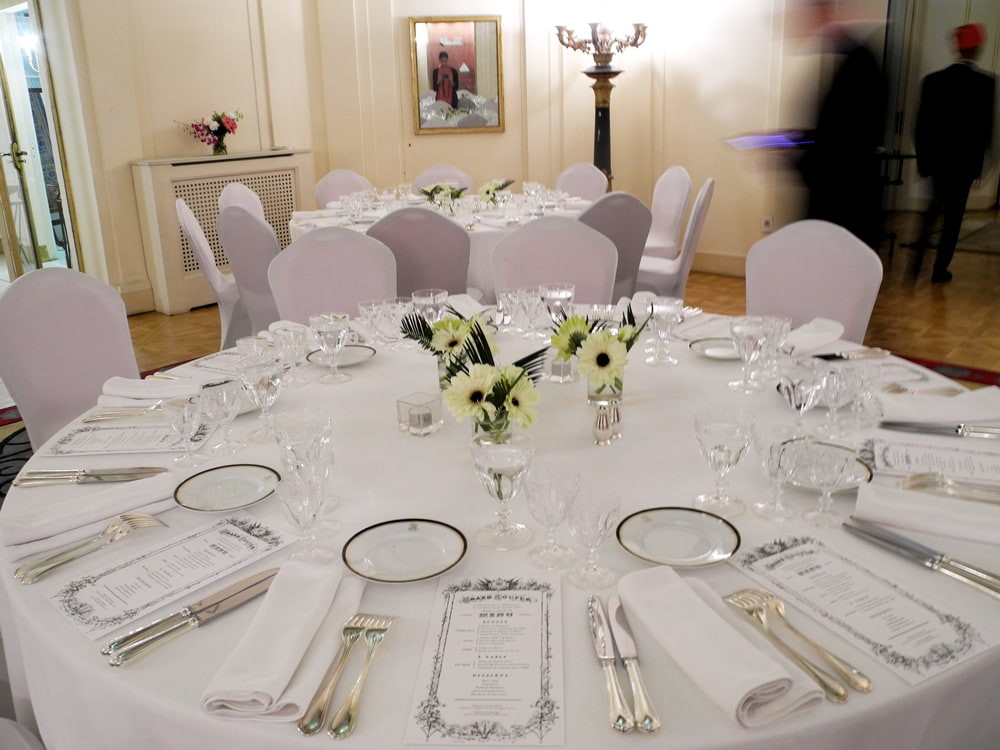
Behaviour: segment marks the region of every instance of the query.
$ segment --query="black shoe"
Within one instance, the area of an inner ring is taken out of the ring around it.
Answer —
[[[937,271],[933,272],[931,279],[931,283],[946,283],[951,281],[953,277],[952,273],[946,270],[942,271]]]

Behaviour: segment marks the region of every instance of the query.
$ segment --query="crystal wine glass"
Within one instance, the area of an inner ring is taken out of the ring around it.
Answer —
[[[749,447],[752,440],[755,421],[753,415],[744,410],[721,406],[712,406],[699,411],[695,416],[695,429],[700,451],[716,474],[715,487],[712,493],[699,495],[694,502],[696,508],[725,517],[736,516],[744,511],[743,501],[730,496],[727,486],[727,476],[738,463]]]
[[[323,527],[329,530],[339,529],[339,524],[329,514],[337,504],[337,497],[327,491],[327,483],[333,469],[335,454],[333,442],[333,424],[331,416],[327,413],[313,408],[302,408],[276,415],[274,419],[274,433],[285,474],[299,483],[307,490],[320,496],[320,514],[323,519]]]
[[[283,379],[284,387],[298,387],[310,382],[310,378],[305,374],[301,365],[304,359],[310,353],[310,342],[312,335],[309,329],[297,324],[291,324],[276,327],[271,331],[277,353],[286,369]]]
[[[823,387],[820,393],[820,399],[826,407],[826,416],[823,423],[817,431],[820,436],[830,439],[836,439],[844,437],[848,432],[841,412],[842,408],[853,402],[863,385],[857,369],[849,364],[831,364],[825,371]]]
[[[791,317],[780,315],[763,315],[765,331],[765,343],[757,367],[758,378],[764,386],[777,382],[779,378],[778,365],[778,359],[785,341],[791,330],[792,322]]]
[[[544,306],[539,287],[531,287],[518,289],[519,301],[526,314],[527,322],[527,329],[523,334],[524,339],[547,339],[551,337],[549,333],[541,331],[538,325],[538,319]]]
[[[510,502],[521,490],[532,459],[534,448],[530,437],[520,432],[497,439],[487,434],[478,435],[472,440],[471,453],[477,475],[490,497],[497,501],[496,521],[480,529],[475,536],[476,541],[483,546],[503,551],[522,547],[530,542],[532,532],[525,525],[511,521]]]
[[[330,372],[320,378],[318,382],[326,384],[337,384],[345,382],[351,379],[350,374],[339,372],[337,358],[345,342],[349,331],[350,316],[343,313],[323,313],[309,317],[309,323],[329,363]]]
[[[251,401],[260,411],[260,426],[250,434],[249,439],[255,442],[263,442],[271,439],[272,431],[270,410],[280,393],[284,369],[280,361],[266,356],[261,358],[241,360],[241,381]]]
[[[586,550],[586,557],[582,564],[569,573],[568,579],[573,585],[586,590],[600,589],[610,587],[617,578],[616,572],[600,566],[598,551],[613,532],[620,514],[620,501],[615,494],[587,486],[579,492],[569,508],[570,531]]]
[[[223,432],[221,440],[211,447],[211,453],[215,455],[231,455],[246,448],[246,444],[233,438],[231,432],[232,423],[242,407],[244,390],[240,382],[231,379],[203,386],[200,396],[205,417],[209,422],[219,425]]]
[[[796,426],[800,431],[804,430],[804,414],[816,405],[823,387],[824,370],[819,360],[809,357],[789,357],[780,359],[778,366],[779,372],[778,389],[787,404],[796,411]]]
[[[200,396],[167,400],[163,403],[161,408],[172,430],[182,442],[183,454],[174,458],[174,463],[178,466],[190,467],[199,465],[203,459],[193,453],[194,438],[201,426],[202,414]]]
[[[757,363],[764,351],[766,340],[766,324],[764,318],[760,316],[739,316],[732,319],[730,323],[730,330],[734,345],[743,362],[740,379],[729,382],[729,386],[732,390],[748,395],[757,392],[763,387],[757,371]]]
[[[575,285],[570,283],[546,283],[539,286],[539,294],[555,326],[559,326],[563,320],[571,315],[575,292]]]
[[[552,570],[566,567],[575,557],[573,550],[556,542],[555,537],[556,531],[566,517],[568,509],[579,489],[579,474],[575,469],[561,464],[547,463],[536,463],[531,468],[526,481],[526,494],[529,510],[534,518],[546,528],[546,540],[544,544],[534,548],[529,553],[529,560],[541,568]]]
[[[787,482],[794,464],[794,452],[788,448],[800,434],[795,426],[786,424],[758,424],[754,428],[754,445],[760,457],[762,469],[770,484],[770,494],[767,499],[752,503],[751,508],[756,515],[767,520],[776,521],[790,520],[796,512],[782,502],[783,487]]]
[[[833,499],[832,493],[841,488],[848,475],[848,470],[855,459],[852,455],[836,446],[813,441],[802,445],[798,452],[798,461],[812,485],[821,492],[816,508],[802,514],[803,519],[813,526],[827,528],[838,527],[841,523],[841,517],[832,510]]]
[[[319,547],[317,534],[318,530],[318,520],[321,514],[323,498],[316,488],[296,477],[292,476],[282,479],[277,488],[277,493],[280,500],[283,514],[298,534],[301,542],[301,549],[292,555],[292,559],[302,559],[318,562],[328,562],[333,556],[329,551],[323,550]]]
[[[660,365],[675,366],[679,361],[669,353],[668,343],[674,329],[683,317],[683,299],[668,297],[655,297],[651,303],[651,313],[656,334],[656,347],[654,352],[646,358],[645,363],[652,365]]]
[[[444,314],[448,299],[448,291],[444,289],[423,289],[412,292],[411,298],[414,312],[421,315],[431,325],[440,320]]]
[[[498,317],[499,315],[498,326],[501,333],[521,333],[523,329],[515,326],[515,318],[520,306],[517,288],[503,287],[496,290]]]

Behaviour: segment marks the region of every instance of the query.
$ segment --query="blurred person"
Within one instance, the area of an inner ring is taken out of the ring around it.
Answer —
[[[439,66],[433,71],[432,80],[433,87],[436,93],[436,100],[446,102],[453,108],[458,108],[458,97],[459,77],[458,70],[449,64],[449,54],[445,51],[441,51],[438,56]]]
[[[980,24],[967,24],[954,29],[952,36],[957,61],[945,68],[928,74],[923,80],[916,123],[915,143],[918,169],[921,176],[930,177],[932,182],[932,199],[924,215],[921,234],[915,246],[918,253],[915,267],[917,271],[938,219],[943,221],[931,278],[932,283],[951,282],[952,275],[948,268],[955,251],[971,186],[980,176],[993,133],[996,82],[992,75],[974,65],[986,40],[985,28]]]

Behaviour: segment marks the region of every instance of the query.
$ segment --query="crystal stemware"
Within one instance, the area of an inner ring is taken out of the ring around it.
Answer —
[[[587,486],[579,492],[572,503],[568,514],[571,532],[586,550],[586,557],[582,564],[569,573],[568,579],[574,586],[587,590],[607,588],[613,584],[618,577],[615,572],[600,565],[598,552],[600,548],[613,532],[620,515],[620,501],[615,494]]]
[[[797,452],[799,464],[813,486],[821,492],[816,507],[812,510],[803,513],[803,519],[813,526],[826,528],[839,527],[842,520],[840,516],[832,510],[833,499],[832,493],[841,488],[849,474],[848,470],[855,460],[853,456],[841,450],[829,450],[838,447],[816,442],[809,444],[803,444]]]
[[[795,426],[782,423],[778,424],[758,424],[754,428],[754,445],[760,457],[762,470],[770,485],[770,493],[767,499],[753,502],[750,507],[756,515],[767,520],[776,521],[787,521],[795,515],[795,511],[782,502],[783,489],[794,466],[794,455],[789,446],[800,434]]]
[[[575,292],[575,285],[570,283],[547,283],[539,286],[539,294],[555,326],[559,326],[563,320],[571,315]]]
[[[444,289],[421,289],[413,292],[411,296],[414,313],[420,314],[431,325],[442,319],[448,300],[448,291]]]
[[[477,475],[488,494],[498,503],[495,522],[476,531],[475,539],[481,545],[498,550],[508,550],[522,547],[530,542],[531,532],[524,524],[512,522],[510,502],[521,490],[532,459],[534,449],[532,439],[524,434],[516,433],[497,438],[488,434],[480,434],[473,438],[471,452]]]
[[[337,357],[345,342],[350,329],[350,316],[343,313],[323,313],[309,317],[309,323],[326,357],[330,367],[330,372],[321,377],[318,382],[326,384],[337,384],[345,382],[351,379],[351,375],[339,371]]]
[[[288,520],[299,536],[301,549],[292,555],[292,559],[302,559],[318,562],[328,562],[333,556],[329,551],[321,549],[318,542],[319,520],[322,511],[323,497],[315,487],[297,477],[291,476],[282,480],[276,488],[284,517]]]
[[[311,349],[312,334],[308,329],[300,325],[294,324],[275,327],[271,332],[277,353],[285,368],[283,382],[285,387],[298,387],[310,382],[311,378],[304,373],[304,369],[301,365]]]
[[[763,386],[757,368],[757,364],[764,351],[766,340],[766,326],[765,319],[760,316],[739,316],[732,319],[730,326],[730,330],[734,345],[743,362],[740,379],[729,382],[729,387],[735,391],[746,394],[757,393]]]
[[[556,531],[565,519],[569,507],[576,495],[579,488],[579,474],[575,469],[561,464],[545,463],[536,463],[530,469],[526,482],[526,494],[529,510],[534,518],[546,528],[546,539],[545,543],[529,551],[529,561],[542,568],[552,570],[566,567],[575,557],[573,550],[556,542],[555,537]]]
[[[716,474],[714,492],[700,495],[695,499],[694,507],[725,517],[731,517],[743,513],[744,505],[742,501],[730,495],[727,486],[727,476],[738,463],[749,447],[752,440],[755,421],[753,415],[744,410],[721,406],[712,406],[699,411],[695,416],[695,430],[700,451]]]
[[[678,360],[670,354],[668,344],[674,329],[683,317],[683,299],[668,297],[655,297],[651,303],[651,314],[656,336],[656,346],[654,352],[644,360],[648,364],[673,366],[678,364]]]
[[[246,448],[246,444],[232,438],[232,424],[242,407],[244,390],[241,383],[235,380],[227,380],[205,385],[201,390],[200,396],[205,417],[210,423],[217,424],[222,430],[222,438],[209,449],[213,455],[231,455]]]
[[[550,334],[539,329],[539,318],[544,308],[544,304],[538,287],[531,287],[518,289],[519,302],[526,313],[527,329],[523,334],[524,339],[548,339]]]
[[[792,319],[786,315],[763,315],[765,331],[765,341],[763,350],[757,364],[757,376],[763,385],[772,385],[779,380],[778,360],[786,339],[791,330]]]
[[[498,320],[498,327],[501,333],[520,333],[524,330],[516,326],[515,319],[520,306],[518,294],[518,290],[514,288],[505,287],[496,289]]]
[[[249,435],[249,440],[256,442],[263,442],[271,439],[272,431],[270,410],[280,393],[284,369],[280,361],[269,357],[241,360],[240,378],[245,390],[252,402],[260,411],[259,421],[262,425]]]
[[[823,385],[819,398],[826,407],[826,417],[817,431],[820,436],[830,439],[843,438],[849,431],[842,414],[842,409],[854,401],[863,385],[858,370],[849,363],[844,364],[833,364],[826,368]]]
[[[202,414],[200,397],[196,397],[172,399],[162,403],[162,410],[172,430],[182,442],[183,454],[175,458],[174,463],[179,466],[189,467],[198,465],[202,462],[202,458],[193,452],[194,444],[194,438],[201,426]]]
[[[788,406],[796,411],[796,426],[800,431],[804,431],[804,414],[816,405],[824,384],[824,370],[819,360],[809,357],[789,357],[780,359],[778,364],[779,374],[778,389]]]

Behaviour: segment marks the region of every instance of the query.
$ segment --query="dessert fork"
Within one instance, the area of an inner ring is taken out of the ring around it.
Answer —
[[[105,547],[127,535],[132,529],[167,525],[157,517],[142,513],[123,513],[111,519],[103,531],[95,537],[72,545],[56,553],[51,554],[26,562],[15,570],[15,576],[24,584],[30,584],[51,570],[57,567]]]
[[[367,654],[359,675],[350,693],[338,709],[331,721],[328,733],[336,739],[343,739],[350,735],[355,726],[359,701],[363,686],[376,651],[388,631],[394,618],[386,616],[374,616],[363,632],[368,648]]]
[[[952,479],[937,473],[928,472],[909,475],[899,479],[899,488],[907,490],[918,490],[980,502],[1000,504],[1000,484],[977,483]]]

